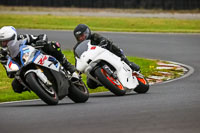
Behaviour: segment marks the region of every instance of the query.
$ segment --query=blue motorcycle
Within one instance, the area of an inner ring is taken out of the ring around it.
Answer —
[[[74,77],[67,71],[62,67],[59,61],[55,58],[51,56],[46,54],[40,50],[35,47],[27,45],[26,46],[25,43],[20,46],[20,57],[19,61],[14,61],[13,59],[9,58],[7,63],[4,68],[6,68],[8,73],[13,73],[15,78],[16,79],[26,88],[30,91],[32,91],[41,99],[46,103],[49,105],[54,105],[58,104],[59,100],[63,99],[66,95],[67,96],[73,101],[77,103],[82,103],[87,101],[89,97],[89,92],[87,88],[81,78],[81,74],[77,74],[79,75],[78,77]]]

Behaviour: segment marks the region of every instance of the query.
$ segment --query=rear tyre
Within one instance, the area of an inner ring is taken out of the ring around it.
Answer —
[[[111,75],[110,77],[105,70],[101,68],[97,68],[95,71],[95,74],[97,78],[101,83],[101,84],[111,91],[113,93],[118,96],[122,96],[125,95],[126,91],[126,90],[123,86],[118,79],[114,79]]]
[[[149,84],[147,80],[143,77],[144,78],[137,77],[139,84],[134,90],[136,92],[140,94],[145,93],[149,90]]]
[[[51,86],[47,87],[36,75],[35,73],[28,73],[26,77],[26,81],[32,91],[36,93],[36,95],[46,103],[49,105],[54,105],[58,104],[58,102],[59,100],[57,95],[53,87]]]
[[[89,97],[89,92],[86,86],[82,80],[78,80],[77,78],[77,81],[75,81],[71,82],[71,87],[70,85],[68,97],[73,101],[76,103],[83,103],[87,101]]]

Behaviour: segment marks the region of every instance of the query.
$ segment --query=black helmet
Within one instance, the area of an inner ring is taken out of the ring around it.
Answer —
[[[77,41],[79,42],[89,39],[91,35],[91,32],[88,26],[84,24],[79,24],[74,30],[74,35]]]

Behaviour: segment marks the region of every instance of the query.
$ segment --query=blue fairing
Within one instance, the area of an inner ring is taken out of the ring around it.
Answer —
[[[24,63],[23,58],[22,58],[25,53],[30,52],[27,50],[26,49],[24,53],[23,48],[28,47],[24,44],[26,44],[26,40],[24,40],[20,47],[20,60],[23,66],[24,66]]]
[[[36,50],[31,49],[33,48],[28,45],[26,45],[26,39],[20,46],[19,50],[20,52],[20,61],[22,66],[24,66],[27,62],[28,59],[29,61],[28,61],[29,63],[28,64],[32,62],[32,63],[35,62],[35,61],[39,55],[40,56],[41,54],[43,55],[41,52],[41,51],[34,49]],[[58,68],[59,64],[59,63],[55,57],[49,56],[48,55],[48,59],[45,55],[44,57],[45,57],[49,60],[48,61],[52,62],[55,67]],[[42,59],[39,59],[43,62],[44,59],[43,59],[40,57]],[[38,63],[40,64],[40,60]],[[33,52],[34,50],[34,54]],[[31,59],[30,57],[31,55]],[[30,58],[31,60],[29,60]],[[42,63],[41,65],[43,65]]]
[[[35,54],[34,58],[33,58],[32,62],[34,62],[36,58],[40,55],[40,51],[37,51]]]
[[[48,60],[52,62],[53,62],[57,69],[58,65],[58,60],[57,62],[56,58],[52,57],[49,57]]]
[[[24,64],[23,58],[22,58],[24,54],[28,53],[31,51],[29,49],[25,49],[24,51],[24,47],[25,48],[29,45],[24,45],[26,44],[26,40],[24,40],[22,44],[20,46],[20,60],[22,65],[24,66],[25,62]],[[32,62],[34,62],[36,58],[40,55],[40,51],[38,50],[35,54],[33,59]]]

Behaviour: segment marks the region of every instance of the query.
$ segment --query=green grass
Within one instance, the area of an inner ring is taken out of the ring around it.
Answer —
[[[11,86],[11,83],[13,79],[9,79],[6,74],[6,72],[2,65],[0,65],[0,74],[1,72],[0,79],[0,102],[12,101],[21,100],[37,99],[38,97],[32,92],[25,92],[21,94],[15,93],[14,92]],[[142,58],[134,57],[128,57],[130,61],[132,61],[136,63],[141,66],[141,70],[144,75],[146,76],[150,75],[157,70],[155,70],[156,66],[156,60],[151,60]],[[63,51],[63,52],[68,60],[74,65],[75,63],[74,56],[72,51]],[[89,92],[92,93],[96,92],[109,91],[103,87],[100,87],[96,89],[89,89]],[[86,75],[83,74],[82,76],[83,78],[83,80],[86,84]]]
[[[0,14],[1,21],[0,22],[0,27],[4,26],[5,25],[11,25],[17,28],[43,29],[69,30],[73,30],[77,24],[82,23],[89,25],[92,30],[101,31],[107,31],[128,32],[162,32],[193,33],[200,33],[200,20],[191,20],[162,18],[129,18],[123,17],[125,18],[115,17],[97,17],[75,16],[64,16],[42,15],[20,15],[4,14]]]
[[[84,23],[90,26],[91,30],[102,31],[107,31],[128,32],[160,32],[195,33],[200,33],[200,20],[195,20],[173,19],[151,18],[134,18],[102,17],[95,17],[73,16],[64,16],[42,15],[18,15],[4,14],[0,14],[1,21],[0,22],[0,27],[7,25],[11,25],[17,28],[36,29],[44,29],[67,30],[73,30],[76,25],[80,23]],[[14,93],[11,86],[12,79],[7,78],[6,72],[1,64],[0,67],[0,102],[11,101],[30,99],[34,99],[39,98],[33,93],[26,92],[21,94]],[[151,60],[142,58],[134,57],[128,57],[130,61],[132,61],[141,66],[141,71],[146,77],[156,72],[156,60]],[[74,57],[72,51],[64,51],[67,58],[74,65]],[[108,90],[102,87],[97,88],[99,89],[92,90],[88,90],[92,93],[97,92],[106,91]],[[86,82],[86,77],[87,76],[83,75],[84,82]]]

